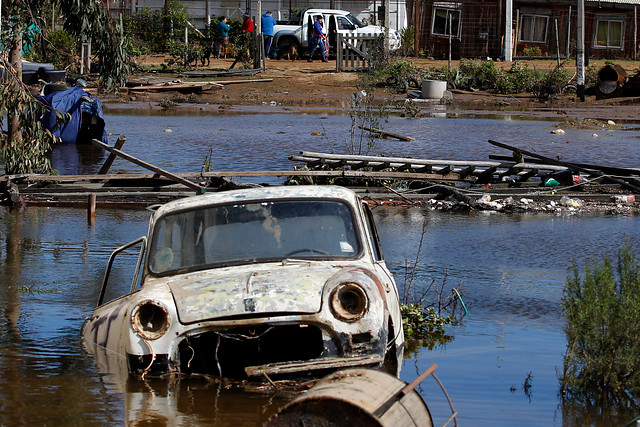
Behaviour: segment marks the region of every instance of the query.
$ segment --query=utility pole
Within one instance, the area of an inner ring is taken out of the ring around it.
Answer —
[[[505,17],[505,30],[504,53],[504,57],[506,62],[511,62],[513,57],[512,55],[513,49],[512,25],[512,20],[513,0],[506,0]]]
[[[585,101],[585,49],[584,10],[584,0],[578,0],[577,11],[577,23],[576,27],[577,35],[576,69],[577,83],[577,95],[581,101]]]

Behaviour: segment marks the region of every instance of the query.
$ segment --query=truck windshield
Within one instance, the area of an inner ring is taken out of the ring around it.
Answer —
[[[149,254],[149,266],[152,273],[159,274],[174,272],[200,270],[213,267],[282,260],[287,258],[304,259],[340,259],[356,257],[360,252],[361,244],[357,234],[352,209],[345,203],[333,200],[283,200],[211,206],[168,214],[158,219],[154,228]]]
[[[366,25],[363,23],[356,17],[352,14],[350,12],[347,16],[349,20],[354,23],[357,27],[362,28],[364,28]]]

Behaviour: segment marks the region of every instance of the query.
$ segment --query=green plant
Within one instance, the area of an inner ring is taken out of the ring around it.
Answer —
[[[529,46],[525,45],[523,49],[523,56],[528,57],[538,57],[542,56],[542,51],[540,47],[536,46]]]
[[[562,93],[569,81],[566,71],[561,67],[556,67],[556,68],[540,78],[540,79],[531,90],[538,99],[546,99],[552,96]]]
[[[422,346],[427,346],[431,348],[438,344],[451,341],[452,337],[446,335],[445,326],[452,323],[456,320],[457,304],[461,300],[459,286],[453,289],[447,297],[444,292],[447,281],[446,271],[439,287],[434,279],[428,286],[420,288],[421,293],[417,294],[414,282],[427,226],[425,221],[422,228],[421,236],[416,253],[416,257],[413,263],[405,262],[405,268],[403,294],[401,300],[401,310],[403,318],[403,326],[406,340],[418,340]]]
[[[415,37],[415,26],[409,26],[400,30],[401,46],[401,50],[400,55],[414,55]]]
[[[572,271],[567,280],[562,299],[562,305],[566,322],[565,329],[567,344],[561,381],[561,389],[566,399],[601,407],[638,408],[640,403],[640,267],[630,241],[626,240],[618,251],[616,267],[606,255],[600,264],[594,259],[586,263],[584,276],[580,276],[575,260]]]

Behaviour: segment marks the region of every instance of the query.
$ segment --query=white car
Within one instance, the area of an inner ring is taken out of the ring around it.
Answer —
[[[150,220],[148,241],[143,237],[116,250],[111,256],[97,307],[82,329],[84,348],[99,359],[107,353],[119,357],[117,363],[136,375],[154,375],[170,373],[197,373],[237,379],[284,379],[321,376],[330,371],[353,366],[379,368],[398,375],[404,344],[402,322],[396,285],[384,262],[371,213],[366,205],[350,190],[334,186],[292,186],[259,188],[207,194],[174,201],[158,208]],[[106,303],[102,301],[109,278],[109,271],[116,254],[137,243],[142,245],[135,275],[142,271],[140,283],[134,278],[130,293]]]

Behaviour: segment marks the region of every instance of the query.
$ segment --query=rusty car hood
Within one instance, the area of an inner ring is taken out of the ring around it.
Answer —
[[[342,267],[321,263],[310,263],[306,263],[256,265],[212,270],[193,274],[187,274],[171,278],[167,283],[173,294],[180,321],[185,324],[231,316],[276,313],[315,313],[321,310],[323,286],[326,281],[342,269]]]

